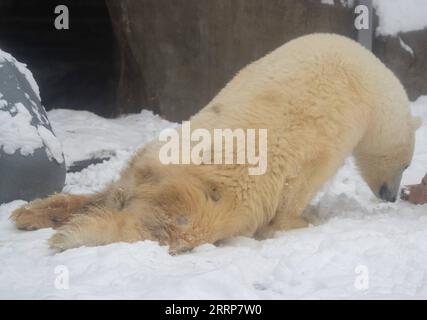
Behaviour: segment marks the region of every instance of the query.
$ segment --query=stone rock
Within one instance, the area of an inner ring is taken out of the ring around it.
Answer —
[[[0,203],[20,199],[29,201],[38,197],[43,197],[62,190],[65,180],[65,164],[60,144],[54,135],[45,111],[41,103],[37,85],[31,73],[25,66],[17,61],[10,55],[0,50]]]

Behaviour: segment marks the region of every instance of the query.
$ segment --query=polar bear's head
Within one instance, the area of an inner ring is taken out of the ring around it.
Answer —
[[[392,133],[389,129],[389,124],[385,129],[383,125],[374,131],[370,131],[359,146],[354,155],[359,169],[362,176],[376,196],[384,200],[393,202],[397,200],[398,194],[403,173],[410,164],[413,156],[415,140],[415,132],[421,125],[421,119],[417,117],[414,118],[410,116],[408,121],[400,120],[398,130]]]

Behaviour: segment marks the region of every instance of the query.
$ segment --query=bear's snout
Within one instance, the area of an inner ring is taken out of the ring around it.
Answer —
[[[390,202],[395,202],[397,199],[397,192],[392,191],[388,186],[387,183],[384,183],[381,187],[379,191],[379,197],[383,200]]]

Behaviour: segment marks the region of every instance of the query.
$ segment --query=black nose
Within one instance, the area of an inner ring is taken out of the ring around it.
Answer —
[[[392,192],[388,187],[386,183],[384,183],[381,187],[379,191],[379,197],[383,200],[390,202],[395,202],[397,199],[397,195]]]

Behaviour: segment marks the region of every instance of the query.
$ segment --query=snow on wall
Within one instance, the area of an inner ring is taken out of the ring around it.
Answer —
[[[423,0],[373,0],[373,4],[379,17],[379,25],[376,31],[377,35],[388,36],[396,35],[400,32],[406,32],[424,29],[427,27],[427,1]]]
[[[401,32],[405,32],[421,30],[427,27],[427,0],[373,0],[373,5],[379,18],[379,25],[376,30],[376,35],[387,36],[394,36]],[[353,0],[320,0],[322,4],[329,5],[334,5],[339,3],[343,6],[352,7],[356,4]]]
[[[330,5],[334,5],[334,3],[335,5],[334,0],[321,0],[322,5],[323,4]]]
[[[402,48],[409,53],[412,57],[414,56],[414,52],[412,48],[406,43],[404,42],[400,36],[399,37],[398,36],[399,42]]]
[[[354,0],[321,0],[322,5],[323,4],[330,5],[335,5],[335,1],[345,7],[353,7],[354,5]]]

